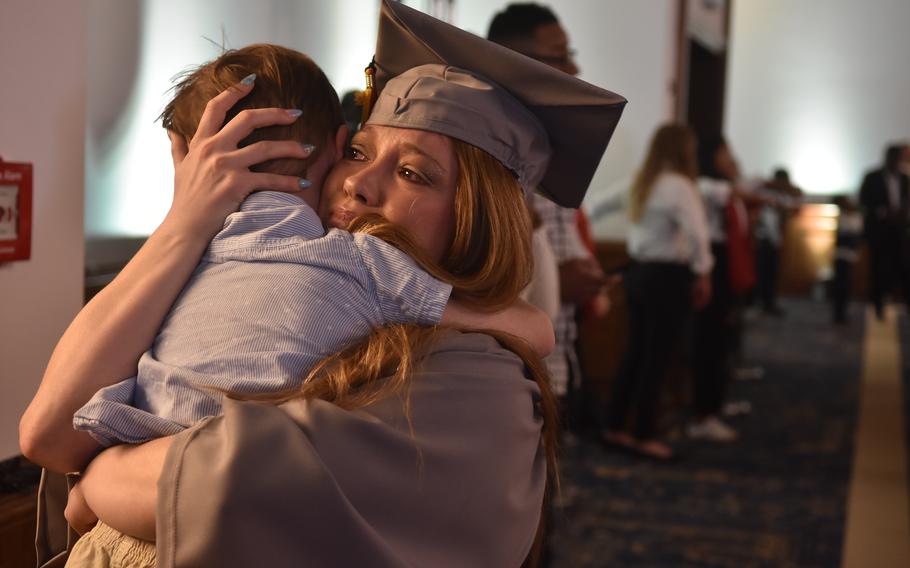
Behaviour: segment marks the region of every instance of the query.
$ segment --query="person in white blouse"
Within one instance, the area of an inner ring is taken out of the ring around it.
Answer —
[[[714,260],[711,253],[707,217],[696,184],[697,167],[694,136],[688,127],[676,123],[660,127],[652,138],[647,156],[630,189],[629,215],[632,223],[628,237],[628,251],[633,263],[624,280],[627,296],[629,320],[628,346],[612,391],[603,439],[606,443],[653,459],[666,460],[673,457],[673,451],[659,436],[656,427],[657,410],[663,377],[672,352],[678,343],[693,308],[701,308],[709,301],[711,293],[710,275]],[[632,414],[636,417],[630,429],[627,423]]]

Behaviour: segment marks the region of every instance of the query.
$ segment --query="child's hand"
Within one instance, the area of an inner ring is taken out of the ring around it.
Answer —
[[[476,329],[490,329],[505,332],[525,340],[541,358],[549,355],[555,347],[555,336],[552,323],[546,313],[525,301],[518,298],[511,306],[497,312],[486,313],[469,309],[452,300],[448,304],[442,317],[441,324],[465,330]]]
[[[84,497],[80,483],[76,483],[69,493],[64,515],[68,523],[75,531],[81,535],[92,529],[98,521],[98,517],[94,513],[89,507]]]

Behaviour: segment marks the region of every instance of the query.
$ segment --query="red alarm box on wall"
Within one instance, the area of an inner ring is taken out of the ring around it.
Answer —
[[[0,158],[0,262],[30,259],[32,207],[32,191],[33,169],[31,163],[20,163],[4,162]]]

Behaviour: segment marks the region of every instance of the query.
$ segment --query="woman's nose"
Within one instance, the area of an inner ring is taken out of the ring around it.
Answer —
[[[377,176],[368,166],[349,176],[346,179],[343,186],[345,192],[350,199],[367,206],[377,206],[379,203],[379,192],[376,186]]]

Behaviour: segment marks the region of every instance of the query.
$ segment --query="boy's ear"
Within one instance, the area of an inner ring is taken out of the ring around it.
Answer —
[[[183,136],[171,130],[166,130],[171,143],[171,152],[173,164],[175,168],[181,163],[188,153],[188,142]]]
[[[335,157],[334,161],[338,161],[343,158],[348,135],[348,129],[347,125],[343,124],[338,129],[336,133],[334,143]]]

